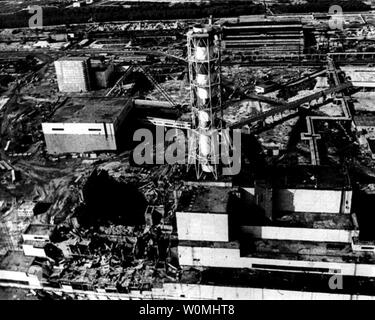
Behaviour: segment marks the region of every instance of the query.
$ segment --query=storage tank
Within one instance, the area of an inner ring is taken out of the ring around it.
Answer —
[[[201,61],[206,61],[212,58],[214,50],[213,49],[213,37],[211,36],[212,28],[211,26],[205,25],[197,25],[193,27],[193,33],[197,35],[195,46],[195,51],[194,55],[196,60]],[[200,37],[198,36],[200,34],[204,35],[208,35],[209,36]]]
[[[216,71],[212,67],[210,68],[208,63],[197,63],[196,66],[196,73],[197,71],[196,80],[197,84],[203,86],[207,86],[214,83],[216,80],[217,82],[217,76]]]
[[[208,101],[209,97],[209,89],[207,88],[198,87],[197,90],[197,95],[198,97],[201,101],[204,106]]]
[[[198,112],[198,119],[199,127],[202,128],[208,128],[210,123],[210,116],[207,111],[202,111],[202,110]]]
[[[203,40],[198,40],[195,52],[195,56],[196,60],[201,61],[206,61],[212,58],[213,56],[213,50],[212,46],[210,46],[208,47],[206,42]]]

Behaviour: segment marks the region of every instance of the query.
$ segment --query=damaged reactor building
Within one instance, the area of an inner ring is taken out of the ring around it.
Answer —
[[[171,299],[180,300],[300,300],[350,300],[375,299],[375,221],[371,209],[375,202],[375,97],[373,88],[375,48],[371,40],[375,35],[375,16],[370,10],[343,14],[343,28],[331,30],[332,13],[278,14],[271,4],[253,4],[254,14],[237,14],[232,17],[224,9],[222,17],[210,16],[160,20],[134,20],[51,25],[40,30],[5,28],[0,31],[0,298],[6,290],[34,299],[125,300]],[[332,283],[332,276],[340,276],[345,284]],[[210,3],[199,9],[206,13],[206,8],[226,5]],[[139,9],[139,5],[130,1],[128,10]],[[173,5],[164,14],[177,14]],[[77,4],[68,10],[80,10]],[[96,1],[86,6],[99,6]]]

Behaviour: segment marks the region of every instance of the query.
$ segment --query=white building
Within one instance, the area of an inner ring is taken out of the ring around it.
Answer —
[[[271,270],[286,272],[319,273],[331,274],[340,269],[342,275],[369,277],[375,277],[375,257],[363,251],[370,250],[373,254],[375,245],[363,248],[355,243],[359,236],[359,227],[356,216],[351,209],[352,190],[347,175],[338,168],[315,167],[311,169],[303,167],[287,169],[277,168],[277,173],[270,171],[270,182],[255,181],[255,187],[244,187],[240,189],[242,205],[234,210],[229,196],[224,196],[231,191],[226,188],[211,188],[194,191],[187,191],[181,197],[179,207],[176,214],[179,241],[178,252],[180,265],[196,267]]]
[[[374,91],[375,89],[375,69],[374,67],[358,66],[342,66],[341,69],[349,79],[352,83],[354,87],[359,87],[367,91]]]
[[[54,63],[55,67],[58,85],[60,92],[86,92],[91,89],[90,82],[90,58],[86,57],[65,57],[58,60]]]
[[[5,284],[17,284],[30,285],[34,287],[41,287],[40,276],[38,276],[38,272],[40,267],[34,265],[34,257],[25,256],[22,251],[8,251],[5,256],[0,259],[0,283]]]

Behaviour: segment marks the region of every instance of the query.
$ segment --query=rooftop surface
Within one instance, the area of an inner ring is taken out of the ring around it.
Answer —
[[[362,114],[356,115],[354,117],[354,121],[357,126],[375,126],[375,114],[373,113],[366,113]]]
[[[69,97],[60,105],[55,113],[48,122],[67,122],[71,123],[98,122],[112,122],[118,118],[122,112],[129,112],[132,107],[131,99],[127,97],[116,98],[112,97]]]
[[[329,213],[321,213],[299,212],[285,212],[278,214],[277,218],[272,221],[273,226],[283,227],[302,228],[325,229],[355,230],[356,229],[353,223],[352,215],[343,214]]]
[[[375,82],[375,69],[372,67],[346,66],[344,66],[340,69],[346,73],[346,75],[350,77],[352,82],[367,83],[371,83]]]
[[[272,182],[274,188],[285,188],[314,189],[333,190],[351,189],[349,175],[342,168],[330,166],[319,166],[301,165],[303,166],[283,167],[273,167],[268,170],[268,181]]]
[[[21,251],[8,251],[5,255],[0,261],[0,270],[12,271],[23,272],[28,272],[28,271],[34,260],[34,257],[29,256],[25,256],[23,252]]]
[[[54,227],[53,225],[43,224],[30,224],[29,226],[24,233],[24,234],[37,235],[50,235]]]
[[[179,203],[178,211],[190,212],[209,213],[220,213],[224,214],[227,213],[227,207],[228,205],[230,188],[216,187],[199,187],[192,190],[186,191],[182,194]]]
[[[90,57],[63,57],[61,58],[55,61],[85,61],[90,60]]]

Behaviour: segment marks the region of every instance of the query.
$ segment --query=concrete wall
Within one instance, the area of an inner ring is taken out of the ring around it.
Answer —
[[[44,248],[37,248],[32,245],[28,244],[23,244],[22,246],[24,254],[27,256],[31,256],[38,257],[46,258],[47,257],[45,252]]]
[[[76,290],[69,286],[63,286],[63,288],[50,288],[44,287],[45,290],[53,292],[62,292],[86,296],[91,300],[146,300],[155,299],[164,300],[168,299],[181,300],[204,300],[208,299],[213,300],[219,299],[226,300],[335,300],[375,300],[375,296],[341,294],[332,290],[332,293],[326,292],[315,292],[286,290],[262,288],[238,287],[192,284],[172,283],[164,283],[161,288],[152,288],[152,290],[146,291],[133,290],[129,293],[106,293],[105,290],[90,291]],[[41,286],[11,284],[1,283],[0,279],[0,287],[14,287],[26,289],[36,289]]]
[[[256,183],[255,186],[255,201],[258,206],[264,210],[264,214],[266,218],[272,220],[274,208],[273,207],[273,189],[270,185],[264,184],[260,184]]]
[[[330,242],[352,243],[352,237],[359,237],[359,231],[357,230],[324,229],[302,228],[273,227],[267,226],[244,226],[240,228],[245,234],[249,234],[255,238],[266,239],[288,240],[303,241]]]
[[[43,123],[42,126],[47,147],[48,153],[52,154],[67,153],[79,153],[104,150],[116,150],[117,148],[116,140],[114,132],[113,124],[109,123]]]
[[[13,281],[28,282],[30,285],[39,287],[40,286],[40,282],[36,275],[29,275],[25,272],[13,271],[4,270],[0,270],[0,282]]]
[[[342,192],[338,190],[325,190],[303,189],[281,189],[274,191],[274,210],[283,211],[309,212],[318,213],[322,212],[327,213],[341,213]]]
[[[273,191],[273,200],[274,210],[304,212],[313,212],[318,213],[322,212],[329,213],[340,213],[351,214],[352,197],[352,190],[346,190],[342,191],[338,190],[326,190],[304,189],[281,189]],[[256,192],[255,188],[241,188],[242,198],[246,201],[251,202],[255,202],[256,198]]]
[[[171,295],[182,296],[188,299],[212,299],[235,300],[333,300],[335,299],[340,300],[375,299],[375,297],[370,296],[333,293],[313,292],[307,292],[286,290],[255,288],[234,287],[190,284],[176,284],[168,283],[164,285],[164,291],[168,292]]]
[[[37,241],[46,242],[50,240],[50,238],[48,234],[34,235],[36,234],[22,234],[22,237],[24,241]]]
[[[351,211],[352,203],[352,190],[346,190],[342,192],[342,198],[341,213],[347,214],[351,214],[352,210]]]
[[[253,268],[253,264],[271,266],[273,271],[275,266],[290,267],[296,267],[301,268],[300,271],[294,269],[289,271],[298,272],[322,273],[320,271],[316,271],[304,269],[305,268],[320,268],[327,269],[327,273],[334,273],[333,270],[341,269],[341,274],[347,275],[371,277],[375,277],[375,264],[360,264],[352,263],[316,261],[298,260],[275,259],[248,257],[240,257],[240,249],[221,248],[197,247],[179,246],[178,247],[179,264],[183,266],[191,266],[200,267],[204,266],[209,267],[251,268]],[[262,267],[262,269],[267,269],[266,267]],[[255,267],[260,269],[260,267],[255,266]]]
[[[183,266],[203,266],[235,268],[242,267],[243,263],[240,257],[240,249],[220,248],[196,247],[178,246],[178,250],[179,264]]]
[[[142,291],[133,290],[129,293],[111,293],[91,291],[75,290],[69,286],[65,286],[61,289],[51,288],[45,288],[45,290],[53,292],[63,292],[67,293],[87,296],[89,300],[148,300],[153,299],[166,300],[170,299],[179,300],[214,300],[218,299],[227,300],[375,300],[375,296],[361,295],[353,295],[336,293],[314,292],[285,290],[260,288],[219,286],[209,285],[171,283],[165,283],[162,288],[154,288],[149,291]],[[0,287],[14,287],[26,289],[36,289],[40,286],[27,286],[23,285],[0,283]]]
[[[180,240],[205,241],[220,241],[229,242],[229,236],[228,215],[224,214],[195,213],[187,212],[176,212],[178,236]]]
[[[64,123],[51,123],[45,122],[47,123],[42,123],[43,134],[64,135],[70,134],[73,135],[100,135],[98,136],[115,135],[113,124],[109,123],[68,123],[70,122]]]

